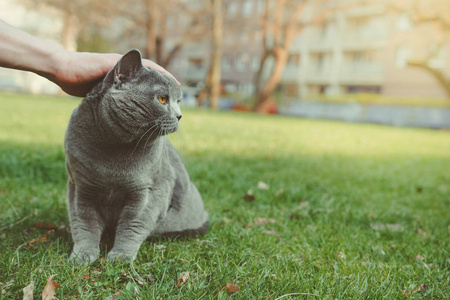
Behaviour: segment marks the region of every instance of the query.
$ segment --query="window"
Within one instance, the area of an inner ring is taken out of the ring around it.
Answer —
[[[410,30],[413,26],[412,22],[408,15],[405,13],[404,13],[400,15],[397,22],[397,29],[400,31],[405,31]]]
[[[192,66],[197,69],[201,69],[203,66],[203,59],[201,58],[189,58],[189,65]]]
[[[253,56],[252,56],[250,64],[250,67],[252,71],[258,71],[260,67],[260,60],[259,56],[255,56],[257,55]]]
[[[242,10],[242,15],[247,17],[252,15],[253,11],[253,0],[247,0],[243,3]]]
[[[229,3],[228,8],[228,16],[232,17],[236,15],[238,8],[238,3],[233,1],[234,2]]]
[[[405,68],[407,65],[408,60],[411,56],[411,50],[405,47],[398,47],[396,51],[395,58],[395,66],[398,68]]]
[[[223,57],[222,61],[222,65],[223,71],[228,72],[226,71],[231,71],[232,69],[232,61],[227,57]]]

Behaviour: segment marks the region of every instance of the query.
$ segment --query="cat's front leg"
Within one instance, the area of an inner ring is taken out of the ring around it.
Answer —
[[[68,185],[68,199],[70,223],[72,236],[74,243],[73,250],[69,258],[70,261],[76,264],[81,264],[86,265],[95,261],[99,256],[99,245],[103,226],[95,206],[95,193],[86,189],[78,187],[69,182]]]
[[[150,196],[148,190],[140,190],[128,194],[125,205],[121,213],[116,229],[114,246],[108,254],[107,259],[109,261],[121,260],[130,262],[135,260],[140,247],[154,228],[160,211],[154,205],[150,205]]]

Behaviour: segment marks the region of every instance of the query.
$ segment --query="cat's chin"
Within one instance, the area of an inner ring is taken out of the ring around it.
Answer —
[[[168,125],[170,126],[165,126],[161,128],[161,131],[162,135],[165,135],[173,133],[177,131],[179,126],[179,122],[177,121],[178,122]]]

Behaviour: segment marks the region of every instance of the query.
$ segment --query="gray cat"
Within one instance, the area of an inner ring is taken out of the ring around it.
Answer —
[[[71,117],[65,137],[66,166],[69,174],[68,187],[68,207],[74,247],[69,259],[76,264],[89,264],[99,257],[99,244],[103,233],[113,232],[114,244],[107,256],[108,261],[120,260],[133,261],[142,243],[148,238],[155,235],[191,235],[205,232],[208,226],[208,214],[204,209],[202,199],[196,187],[191,181],[180,156],[164,135],[177,131],[182,114],[179,105],[182,95],[181,88],[174,79],[142,65],[140,51],[132,50],[126,54],[106,76],[87,96],[74,111]]]

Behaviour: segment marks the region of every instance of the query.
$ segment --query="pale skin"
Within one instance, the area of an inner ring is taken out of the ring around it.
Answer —
[[[111,68],[112,68],[123,55],[112,53],[102,54],[98,53],[78,52],[71,52],[66,50],[57,44],[39,39],[12,26],[0,19],[0,67],[2,67],[33,72],[48,79],[58,85],[64,91],[73,96],[84,97],[92,88],[98,80],[103,78]],[[163,73],[171,74],[157,64],[147,59],[143,59],[143,65]]]

